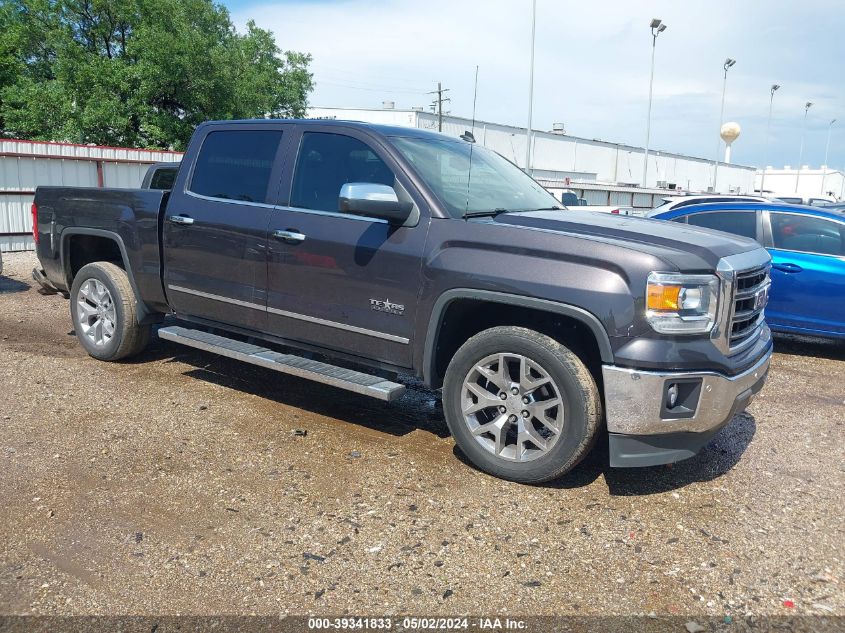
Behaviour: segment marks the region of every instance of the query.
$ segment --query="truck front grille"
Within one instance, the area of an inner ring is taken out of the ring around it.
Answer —
[[[769,272],[771,266],[767,265],[747,271],[739,272],[736,279],[736,288],[731,323],[729,344],[731,352],[739,351],[747,343],[755,339],[764,323],[764,311],[770,279]]]

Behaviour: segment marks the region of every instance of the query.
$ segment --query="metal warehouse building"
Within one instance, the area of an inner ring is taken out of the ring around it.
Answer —
[[[35,187],[41,185],[58,185],[100,187],[138,187],[148,166],[153,163],[181,160],[181,152],[155,151],[49,142],[0,139],[0,251],[28,250],[33,248],[31,210]]]
[[[563,187],[567,178],[572,182],[635,186],[642,184],[644,148],[598,140],[570,136],[561,132],[536,131],[532,131],[532,175],[546,186]],[[647,187],[660,190],[657,195],[671,195],[673,189],[698,192],[707,191],[712,185],[714,164],[712,159],[698,158],[650,149]],[[308,117],[357,121],[438,130],[438,118],[436,114],[419,110],[334,108],[314,107],[308,110]],[[524,128],[480,121],[474,123],[474,136],[479,144],[492,149],[524,168],[526,150],[526,134]],[[754,190],[755,167],[719,162],[717,192],[750,193]],[[472,119],[444,115],[442,132],[456,137],[473,128]],[[594,191],[586,196],[589,204],[617,204],[608,201],[606,188],[585,185],[584,191]]]

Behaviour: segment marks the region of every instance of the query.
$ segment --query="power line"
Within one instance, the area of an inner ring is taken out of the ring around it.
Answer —
[[[405,92],[421,94],[426,94],[426,91],[414,86],[406,86],[389,84],[377,82],[372,82],[364,80],[350,79],[346,76],[338,76],[334,73],[319,72],[314,74],[320,83],[330,83],[334,85],[347,85],[355,87],[364,87],[374,89],[381,89],[387,91]],[[325,77],[325,81],[321,80]]]
[[[330,81],[318,80],[314,82],[318,85],[327,85],[349,89],[384,93],[394,93],[413,94],[418,95],[427,93],[423,91],[405,90],[381,87],[377,88],[357,85],[340,83]]]
[[[345,68],[337,66],[315,63],[313,67],[313,72],[318,75],[322,75],[328,73],[341,76],[345,78],[352,76],[357,77],[361,77],[361,70],[359,67],[351,68]],[[375,71],[379,79],[387,79],[392,84],[405,84],[405,88],[415,87],[416,83],[415,79],[409,78],[407,74],[401,75],[392,75],[379,71]],[[364,80],[364,83],[373,83],[368,80]]]

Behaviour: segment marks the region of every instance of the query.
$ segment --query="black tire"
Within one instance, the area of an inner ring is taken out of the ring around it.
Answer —
[[[114,361],[132,356],[142,351],[149,342],[151,330],[149,326],[138,325],[136,305],[136,297],[126,271],[111,262],[95,262],[82,267],[74,278],[70,295],[70,310],[76,336],[82,346],[90,356],[103,361]],[[110,339],[102,345],[96,345],[92,339],[85,335],[77,314],[80,289],[87,280],[97,280],[105,286],[111,296],[115,310],[114,333]]]
[[[443,406],[447,424],[459,447],[472,463],[485,472],[504,479],[524,483],[539,483],[556,479],[569,471],[581,461],[593,446],[602,421],[602,409],[600,392],[592,376],[582,361],[569,349],[552,338],[527,328],[508,326],[500,326],[483,331],[469,339],[454,355],[445,374],[443,393]],[[552,378],[563,400],[563,427],[554,444],[543,454],[529,461],[511,461],[484,447],[472,433],[462,410],[464,381],[476,365],[487,357],[499,353],[518,354],[537,364]]]

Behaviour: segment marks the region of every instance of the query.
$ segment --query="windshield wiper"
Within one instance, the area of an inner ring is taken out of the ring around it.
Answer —
[[[473,211],[465,213],[464,218],[492,216],[494,217],[503,213],[523,213],[535,211],[554,210],[564,210],[564,208],[559,206],[552,206],[554,207],[549,207],[529,209],[511,209],[499,208],[481,211]]]
[[[469,211],[464,214],[463,218],[479,217],[492,216],[494,217],[500,214],[511,212],[512,211],[504,208],[497,208],[495,209],[486,210],[480,211]]]

